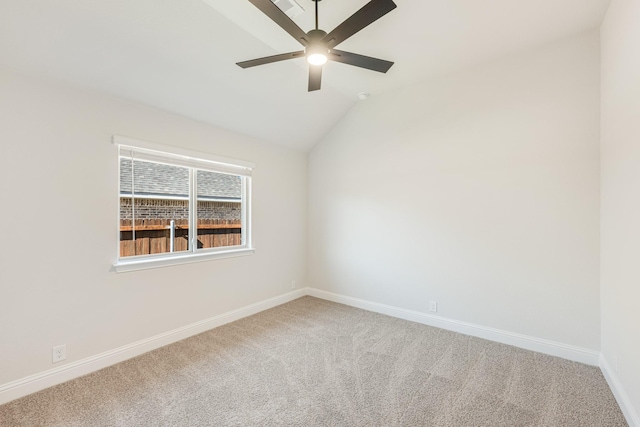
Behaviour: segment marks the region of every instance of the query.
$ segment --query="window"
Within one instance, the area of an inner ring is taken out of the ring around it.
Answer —
[[[118,147],[119,192],[118,245],[118,260],[115,266],[116,271],[125,271],[253,253],[250,236],[250,212],[251,164],[212,156],[204,153],[194,153],[121,137],[113,137]]]

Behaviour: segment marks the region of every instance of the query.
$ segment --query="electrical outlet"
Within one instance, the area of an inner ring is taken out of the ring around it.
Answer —
[[[438,310],[438,303],[435,301],[429,301],[429,311],[432,312],[437,312]]]
[[[297,281],[293,280],[291,282],[291,289],[295,289],[296,287],[296,282]]]
[[[52,350],[52,363],[56,363],[58,362],[66,359],[66,344],[61,345],[53,347]]]

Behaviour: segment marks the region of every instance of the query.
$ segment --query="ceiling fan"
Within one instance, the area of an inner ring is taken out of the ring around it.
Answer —
[[[392,62],[335,49],[336,46],[397,7],[393,0],[372,0],[329,33],[318,28],[318,4],[319,0],[315,0],[315,28],[306,33],[297,25],[279,8],[270,0],[248,0],[292,36],[305,48],[304,50],[260,58],[236,63],[243,68],[247,68],[300,57],[306,57],[309,67],[309,75],[308,92],[321,89],[322,66],[329,60],[384,73],[388,71],[394,63]]]

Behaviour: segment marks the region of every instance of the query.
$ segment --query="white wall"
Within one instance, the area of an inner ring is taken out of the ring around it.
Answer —
[[[625,396],[636,425],[640,426],[640,256],[640,118],[640,3],[636,0],[613,0],[601,28],[602,76],[601,172],[602,176],[601,211],[601,272],[602,356],[619,382],[621,395]]]
[[[307,163],[306,154],[259,141],[174,115],[112,98],[26,77],[0,70],[0,143],[2,147],[0,162],[2,242],[0,246],[0,385],[59,366],[51,363],[51,346],[66,343],[69,363],[284,293],[290,289],[291,279],[303,284],[305,276]],[[254,162],[253,195],[253,239],[257,252],[250,256],[118,274],[111,269],[117,250],[117,152],[110,142],[113,133]]]
[[[408,309],[426,311],[429,300],[437,300],[441,316],[599,351],[599,35],[595,31],[398,91],[374,97],[356,106],[323,141],[314,148],[309,157],[309,284],[323,290]]]

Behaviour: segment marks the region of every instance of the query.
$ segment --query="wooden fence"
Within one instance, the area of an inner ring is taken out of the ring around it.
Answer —
[[[120,257],[165,253],[170,252],[170,236],[171,220],[159,219],[142,219],[135,221],[135,240],[133,240],[133,228],[132,220],[120,220]],[[208,248],[241,245],[241,222],[237,220],[226,220],[200,219],[197,224],[197,240],[198,248]],[[188,220],[175,220],[174,252],[188,251],[188,235],[189,231]]]

